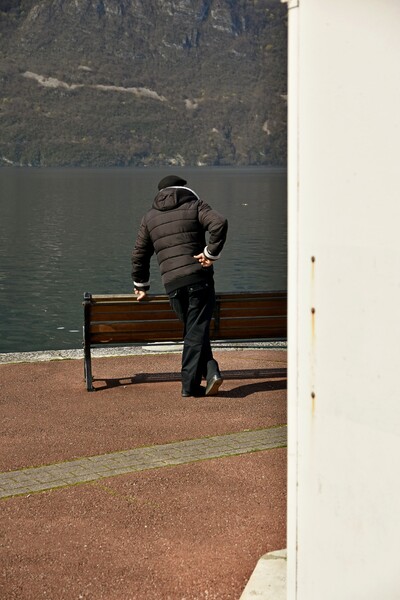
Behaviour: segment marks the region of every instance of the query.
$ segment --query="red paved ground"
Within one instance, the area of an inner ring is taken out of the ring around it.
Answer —
[[[95,600],[238,600],[260,555],[286,546],[286,449],[266,451],[131,474],[59,490],[0,501],[1,537],[0,560],[1,565],[0,598],[5,600],[50,598],[56,600],[87,598]],[[218,398],[182,400],[177,381],[111,386],[94,393],[88,393],[83,389],[81,360],[0,366],[1,386],[2,470],[49,463],[76,457],[178,440],[265,427],[286,422],[286,402],[285,379],[227,379]],[[179,354],[95,360],[95,374],[112,378],[140,372],[179,372]],[[222,370],[273,368],[285,366],[286,352],[247,351],[221,353],[218,357]]]

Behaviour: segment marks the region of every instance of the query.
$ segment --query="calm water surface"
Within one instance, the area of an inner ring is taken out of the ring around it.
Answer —
[[[150,206],[157,189],[157,182],[167,174],[175,173],[187,179],[188,185],[213,207],[225,215],[229,221],[228,240],[220,260],[215,264],[216,291],[263,290],[286,290],[287,262],[287,192],[285,171],[255,168],[181,169],[2,169],[0,175],[0,352],[12,352],[82,347],[82,296],[85,291],[96,293],[131,293],[130,256],[142,215]],[[163,292],[157,266],[153,260],[151,293]]]

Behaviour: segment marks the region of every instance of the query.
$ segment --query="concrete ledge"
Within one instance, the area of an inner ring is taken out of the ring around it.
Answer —
[[[142,345],[123,347],[97,347],[92,349],[92,358],[139,355],[157,353],[178,353],[182,351],[183,344],[179,342],[174,343],[168,342],[162,343],[151,343],[141,346]],[[7,353],[0,353],[0,364],[27,362],[40,362],[54,360],[60,360],[83,359],[83,349],[67,349],[63,350],[56,350],[25,352]],[[267,349],[272,350],[287,350],[287,343],[283,341],[224,342],[214,341],[212,343],[213,350],[219,351],[257,349],[263,350]]]
[[[258,562],[239,600],[251,600],[255,599],[264,600],[286,600],[286,565],[287,551],[285,549],[271,552],[262,556]]]

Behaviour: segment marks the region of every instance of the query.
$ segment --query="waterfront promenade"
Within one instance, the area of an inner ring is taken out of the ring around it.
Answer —
[[[0,598],[29,600],[38,598],[116,600],[152,599],[159,600],[238,600],[261,555],[286,547],[286,350],[243,346],[234,350],[225,347],[215,353],[226,379],[217,398],[181,398],[179,378],[180,352],[154,350],[113,357],[94,358],[95,392],[88,393],[83,382],[83,360],[49,360],[55,356],[25,355],[10,357],[0,354],[1,416],[2,427],[0,465],[1,559]]]

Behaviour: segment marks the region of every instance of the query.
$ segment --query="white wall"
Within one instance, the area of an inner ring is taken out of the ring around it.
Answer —
[[[400,0],[289,0],[289,445],[288,556],[288,600],[400,600]]]

